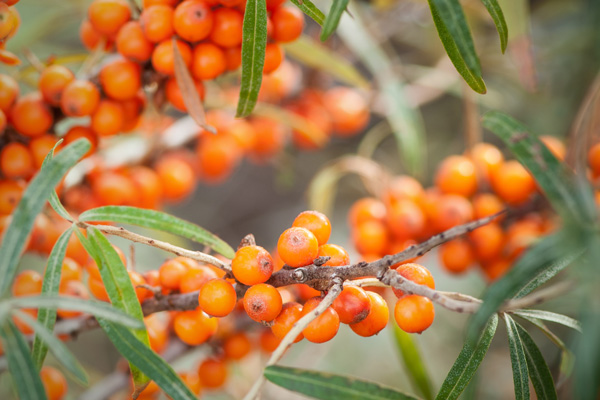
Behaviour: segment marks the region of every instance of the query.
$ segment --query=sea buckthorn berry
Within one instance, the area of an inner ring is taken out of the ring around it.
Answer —
[[[91,115],[96,109],[100,100],[100,94],[98,89],[92,82],[85,80],[74,80],[64,88],[61,99],[61,110],[68,116],[75,117],[79,117]]]
[[[428,269],[423,266],[419,264],[413,263],[408,263],[399,266],[396,270],[402,277],[415,283],[421,285],[425,285],[432,289],[435,289],[435,284],[434,279],[432,275]],[[401,289],[392,288],[395,295],[400,298],[406,294]]]
[[[242,36],[243,14],[235,9],[227,8],[219,8],[214,11],[214,25],[210,34],[210,38],[212,42],[224,48],[233,47],[240,45],[242,41]]]
[[[368,105],[365,99],[356,91],[350,88],[340,86],[330,89],[324,94],[323,103],[330,115],[335,133],[343,137],[351,136],[361,131],[367,126],[370,117]]]
[[[390,232],[394,235],[397,240],[406,240],[420,237],[423,233],[426,223],[426,218],[420,207],[412,201],[408,199],[405,199],[392,203],[388,209],[387,220],[387,225]]]
[[[101,301],[108,302],[110,299],[102,280],[91,275],[88,278],[88,287],[91,294],[96,298]]]
[[[163,4],[155,4],[144,9],[140,16],[140,24],[147,39],[154,44],[171,38],[174,32],[173,21],[174,11],[171,6]]]
[[[234,47],[229,47],[224,49],[224,53],[226,62],[226,71],[234,71],[238,69],[241,65],[241,46],[236,46]]]
[[[15,179],[22,178],[27,179],[31,177],[35,171],[34,162],[32,155],[27,146],[21,143],[16,142],[12,142],[5,145],[0,152],[0,169],[2,173],[6,178]]]
[[[106,205],[136,205],[139,194],[136,190],[131,180],[124,173],[113,171],[100,172],[101,173],[92,180],[91,187],[93,192],[101,204]]]
[[[332,339],[337,333],[339,329],[340,319],[336,311],[332,307],[328,307],[301,332],[307,340],[314,343],[323,343]],[[313,297],[304,304],[301,315],[302,317],[313,311],[320,303],[323,299],[320,297]]]
[[[164,350],[168,341],[169,337],[169,329],[167,324],[159,314],[153,314],[144,318],[144,323],[146,327],[148,334],[150,346],[155,352],[160,353]]]
[[[295,268],[305,266],[311,264],[318,255],[318,241],[314,234],[306,228],[298,227],[292,227],[283,232],[278,240],[277,251],[282,260],[289,266]]]
[[[124,59],[117,59],[104,66],[100,73],[100,82],[103,89],[106,94],[113,99],[118,100],[126,100],[135,98],[141,88],[141,73],[140,66],[134,62]]]
[[[279,314],[282,308],[282,299],[278,290],[272,286],[267,284],[261,283],[250,287],[246,292],[243,299],[244,308],[249,317],[254,320],[260,322],[269,322],[275,319]]]
[[[145,9],[146,9],[150,7],[150,6],[159,5],[167,5],[171,7],[173,7],[178,4],[181,0],[143,0],[142,2],[144,10]]]
[[[33,158],[33,163],[36,170],[41,168],[44,160],[47,155],[55,146],[58,139],[57,137],[51,134],[44,134],[44,135],[37,137],[33,139],[29,142],[29,150]],[[59,145],[56,150],[57,153],[63,145]]]
[[[214,317],[223,317],[231,313],[235,307],[237,302],[236,292],[232,284],[223,279],[215,279],[206,283],[201,287],[198,298],[199,305],[204,312]]]
[[[354,332],[360,336],[367,337],[372,336],[380,332],[387,325],[389,318],[389,311],[388,306],[384,299],[377,293],[370,291],[365,291],[368,297],[371,305],[370,313],[360,322],[349,325]]]
[[[7,113],[11,108],[17,98],[19,94],[19,88],[18,84],[15,79],[9,76],[4,74],[0,74],[0,108],[3,112]]]
[[[498,258],[501,254],[504,248],[504,244],[505,236],[502,228],[496,223],[491,223],[486,225],[485,225],[478,228],[469,233],[468,237],[474,251],[474,253],[478,260],[483,261],[489,261]]]
[[[173,23],[174,29],[177,35],[188,42],[197,42],[207,37],[213,29],[213,13],[204,1],[200,0],[190,0],[180,3],[175,9]]]
[[[399,327],[404,331],[408,333],[420,333],[430,327],[433,322],[435,315],[435,311],[432,301],[425,297],[416,295],[409,295],[399,299],[396,303],[394,311],[394,317]]]
[[[208,316],[198,309],[193,311],[187,311],[178,313],[175,317],[173,323],[174,330],[180,340],[189,345],[196,346],[205,342],[216,332],[218,324],[218,320]]]
[[[226,59],[224,51],[219,47],[211,43],[200,43],[193,48],[191,72],[195,79],[200,80],[208,80],[216,78],[226,70]]]
[[[237,280],[246,285],[253,285],[266,282],[272,275],[274,267],[274,262],[269,252],[259,246],[252,245],[239,248],[231,264],[232,272]]]
[[[331,257],[323,266],[329,266],[331,267],[349,265],[350,263],[350,258],[348,254],[344,248],[340,246],[332,244],[326,244],[319,246],[317,257]]]
[[[47,400],[59,400],[63,399],[66,394],[68,389],[67,382],[63,374],[58,370],[52,367],[48,366],[44,366],[40,372],[40,377],[42,381],[46,394]]]
[[[481,193],[474,196],[472,200],[473,211],[474,213],[474,218],[478,219],[493,215],[505,209],[505,207],[501,200],[495,195],[491,193]]]
[[[284,304],[280,313],[274,321],[271,330],[276,337],[281,341],[293,327],[296,322],[302,317],[302,305],[296,302],[291,301]],[[295,338],[294,343],[301,341],[304,337],[302,333],[299,333],[297,337]]]
[[[121,27],[131,18],[131,11],[128,2],[125,0],[94,0],[90,5],[88,9],[88,18],[93,27],[99,32],[105,35],[115,35]]]
[[[145,279],[141,274],[137,272],[132,270],[127,270],[133,287],[136,293],[137,298],[140,303],[149,298],[154,296],[153,295],[152,291],[141,286],[147,283]]]
[[[333,308],[337,313],[341,322],[345,324],[353,324],[363,321],[369,314],[371,310],[371,302],[367,293],[362,288],[355,286],[345,286],[339,296],[334,301],[332,305]]]
[[[400,175],[392,178],[388,186],[385,195],[385,199],[388,204],[392,205],[396,202],[408,199],[418,205],[422,204],[425,198],[425,190],[419,181],[412,177],[407,175]]]
[[[444,193],[451,194],[455,194],[467,197],[472,196],[477,190],[478,186],[476,168],[474,163],[467,157],[458,155],[454,155],[445,159],[440,165],[435,176],[435,185]]]
[[[449,272],[456,274],[464,273],[475,261],[475,256],[472,248],[468,241],[464,239],[455,239],[440,246],[439,251],[439,256],[443,267]]]
[[[436,205],[432,212],[431,218],[434,229],[438,232],[444,231],[458,225],[466,223],[473,219],[473,208],[471,203],[463,196],[449,194],[440,196]]]
[[[153,45],[144,34],[140,22],[136,21],[130,21],[121,27],[118,33],[115,41],[117,50],[120,54],[130,60],[142,63],[148,61],[152,55]]]
[[[77,281],[81,281],[82,277],[82,267],[74,260],[68,257],[65,257],[61,269],[61,284],[72,280]]]
[[[160,205],[163,189],[157,173],[152,169],[144,166],[138,165],[127,170],[127,175],[133,183],[136,189],[139,193],[139,201],[137,205],[142,208],[153,209],[157,209]]]
[[[67,68],[61,65],[50,65],[44,69],[40,75],[40,78],[38,84],[39,89],[45,101],[55,106],[60,104],[62,93],[67,84],[68,84],[75,79],[74,74]]]
[[[176,259],[170,259],[165,262],[160,266],[159,270],[160,282],[162,287],[173,290],[179,290],[182,280],[189,268]]]
[[[36,271],[32,270],[25,270],[17,275],[13,283],[12,290],[12,294],[16,297],[37,295],[41,293],[43,280],[42,275]]]
[[[226,381],[228,374],[227,366],[224,359],[210,358],[203,361],[199,366],[198,371],[198,375],[202,385],[202,387],[213,389],[223,386]]]
[[[90,128],[85,126],[73,126],[68,130],[63,138],[64,140],[63,145],[65,146],[81,138],[85,138],[90,141],[91,146],[88,152],[83,156],[86,157],[92,155],[95,151],[98,145],[98,137],[96,133]]]
[[[525,249],[526,249],[539,239],[543,232],[541,226],[537,221],[529,219],[523,219],[516,222],[509,226],[506,235],[506,250],[509,258],[516,258],[522,254]]]
[[[386,217],[387,211],[384,203],[377,199],[373,198],[362,198],[354,203],[350,209],[348,216],[348,222],[351,227],[355,227],[365,222],[374,220],[376,221],[383,222]]]
[[[304,19],[303,14],[299,9],[291,7],[280,7],[272,13],[271,18],[273,26],[272,40],[279,42],[290,42],[296,40],[301,34],[304,27]]]
[[[273,352],[279,345],[281,341],[274,335],[270,329],[263,329],[260,333],[258,341],[259,343],[260,349],[264,352],[268,354]]]
[[[280,66],[283,61],[284,57],[284,50],[279,44],[275,43],[268,43],[266,47],[265,58],[263,69],[263,73],[268,74],[276,70]]]
[[[495,146],[488,143],[476,143],[466,154],[473,162],[480,178],[487,182],[490,182],[491,178],[502,164],[504,162],[504,158],[500,150]]]
[[[381,222],[374,220],[362,223],[355,228],[352,233],[352,240],[358,252],[362,254],[384,254],[389,245],[389,240],[388,231],[385,225]]]
[[[234,138],[228,135],[218,134],[208,136],[208,135],[201,137],[196,148],[196,153],[198,157],[198,165],[201,176],[204,180],[210,183],[216,183],[221,182],[229,176],[240,159],[242,154]]]
[[[523,203],[529,199],[532,194],[536,191],[536,185],[534,180],[530,173],[516,160],[509,160],[501,165],[494,175],[492,181],[492,186],[496,194],[504,201],[512,205],[518,205]]]
[[[85,285],[81,282],[77,280],[69,280],[61,284],[59,291],[59,295],[66,297],[71,297],[79,299],[85,300],[89,299],[89,292]],[[69,318],[74,318],[82,314],[82,312],[76,311],[65,310],[57,309],[57,314],[59,317],[64,319]]]
[[[492,282],[501,277],[510,269],[512,265],[512,261],[508,259],[503,258],[501,259],[493,260],[489,262],[482,264],[482,269],[483,273],[489,282]]]
[[[320,246],[328,242],[331,232],[331,224],[328,218],[324,214],[317,211],[304,211],[297,216],[292,225],[294,227],[301,227],[307,229],[313,233],[317,239]]]
[[[250,122],[255,133],[254,138],[254,142],[251,154],[252,159],[259,162],[270,158],[279,152],[285,146],[285,131],[281,124],[269,118],[253,118]]]
[[[91,51],[95,50],[102,44],[105,51],[110,50],[113,44],[108,38],[99,32],[94,28],[89,20],[83,20],[80,26],[79,33],[80,39],[85,48]]]
[[[166,75],[174,75],[174,47],[171,39],[167,39],[159,43],[155,48],[152,55],[152,65],[156,71]],[[176,41],[176,45],[181,55],[186,67],[190,66],[192,59],[192,52],[190,46],[185,42],[179,40]]]
[[[126,100],[120,101],[124,113],[125,119],[122,129],[123,132],[129,132],[137,128],[141,119],[144,103],[144,99],[139,93],[136,97]]]
[[[539,138],[555,157],[560,160],[563,161],[566,154],[566,149],[564,145],[561,140],[555,137],[551,136],[540,136]]]
[[[187,108],[183,99],[183,95],[175,78],[171,77],[166,81],[165,86],[165,93],[168,101],[179,111],[186,112]],[[200,80],[196,80],[194,84],[200,99],[204,99],[205,93],[204,86]]]
[[[192,267],[188,268],[181,281],[180,288],[181,293],[187,293],[196,291],[201,289],[202,286],[209,281],[218,278],[217,274],[211,269],[209,267],[196,265]]]
[[[596,143],[589,149],[587,157],[588,159],[588,163],[592,172],[596,175],[600,174],[600,143]],[[4,102],[3,90],[0,89],[0,108],[5,109],[1,106]],[[4,87],[4,80],[8,78],[4,75],[1,75],[0,88]]]
[[[95,261],[91,257],[84,266],[84,267],[90,276],[96,279],[101,279],[100,271]],[[126,257],[124,253],[120,248],[115,245],[112,245],[113,248],[118,255],[122,262],[125,267],[127,267],[127,261]]]
[[[45,133],[51,128],[54,118],[52,113],[49,107],[43,100],[39,91],[22,96],[16,100],[10,111],[10,120],[16,130],[23,135],[30,137],[36,137]]]
[[[122,107],[118,102],[110,100],[101,100],[98,106],[91,117],[91,126],[93,130],[98,136],[103,137],[116,135],[120,132],[124,122],[124,113]]]
[[[223,343],[223,349],[226,359],[231,360],[240,360],[250,353],[252,349],[252,345],[247,335],[243,332],[238,332],[226,338]]]
[[[176,202],[180,201],[192,193],[196,184],[195,174],[193,168],[184,160],[177,158],[172,157],[160,159],[154,167],[159,177],[163,190],[164,199],[171,202]]]

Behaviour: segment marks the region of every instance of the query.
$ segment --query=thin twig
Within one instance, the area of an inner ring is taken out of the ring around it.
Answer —
[[[564,281],[543,289],[538,290],[524,297],[507,301],[500,309],[500,311],[509,311],[519,309],[528,308],[548,301],[555,298],[559,297],[572,290],[574,286],[574,283],[569,281]]]

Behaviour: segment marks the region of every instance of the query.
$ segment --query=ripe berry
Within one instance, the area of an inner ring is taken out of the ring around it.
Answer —
[[[271,330],[276,337],[281,341],[293,327],[296,322],[302,317],[302,305],[295,302],[288,302],[284,304],[280,313],[274,321]],[[302,333],[301,333],[295,338],[294,343],[301,341],[304,337]]]
[[[75,298],[85,300],[89,299],[89,292],[83,283],[77,280],[68,280],[62,284],[59,290],[59,294],[62,296]],[[76,317],[82,314],[81,312],[77,311],[73,311],[57,309],[57,315],[63,319]]]
[[[420,285],[425,285],[432,289],[435,289],[435,283],[433,277],[428,269],[423,266],[419,264],[413,263],[407,263],[399,266],[396,270],[398,273],[400,275],[406,279],[411,281]],[[406,294],[401,289],[392,288],[395,295],[400,298]]]
[[[186,112],[187,108],[183,99],[183,96],[175,78],[171,77],[166,81],[165,86],[165,94],[169,102],[179,111]],[[194,82],[197,93],[200,99],[204,99],[205,93],[204,86],[201,81],[197,80]]]
[[[259,340],[259,345],[262,351],[266,353],[272,353],[280,344],[281,340],[276,337],[269,329],[265,329],[260,333]]]
[[[55,106],[59,105],[63,91],[67,84],[68,84],[75,79],[74,74],[67,68],[61,65],[50,65],[44,69],[40,75],[40,78],[38,84],[39,89],[45,101]]]
[[[75,80],[71,82],[64,88],[61,99],[61,110],[68,116],[75,117],[79,117],[91,115],[96,109],[100,100],[100,94],[98,89],[92,82],[85,80]]]
[[[518,205],[524,203],[536,191],[536,185],[534,180],[530,173],[516,160],[509,160],[501,165],[497,172],[493,175],[492,184],[495,193],[504,201],[512,205]]]
[[[495,195],[490,193],[481,193],[474,196],[472,200],[473,210],[475,219],[483,218],[497,213],[503,210],[505,207],[501,200]]]
[[[113,171],[100,172],[91,182],[91,187],[94,194],[100,203],[104,205],[135,205],[139,195],[130,179],[126,175],[121,172]]]
[[[240,360],[250,353],[252,349],[252,345],[247,335],[243,332],[238,332],[226,338],[223,343],[223,349],[226,359],[231,360]]]
[[[432,210],[431,221],[434,228],[437,232],[440,232],[468,222],[473,219],[473,208],[470,202],[465,197],[450,194],[448,195],[443,195],[439,197],[437,203]]]
[[[504,158],[500,150],[495,146],[488,143],[476,143],[466,154],[473,162],[479,177],[485,181],[490,182],[491,178],[502,164],[504,162]]]
[[[323,103],[330,115],[333,123],[333,129],[339,136],[346,137],[351,136],[359,132],[365,128],[369,121],[369,109],[366,100],[355,90],[345,87],[340,86],[328,90],[324,95]]]
[[[271,119],[265,118],[253,118],[251,121],[252,126],[255,133],[254,142],[251,154],[252,159],[256,161],[263,161],[277,154],[283,147],[285,143],[285,132],[280,124]]]
[[[171,39],[166,39],[158,44],[155,48],[152,55],[152,65],[156,71],[166,75],[174,75],[174,47]],[[176,45],[181,55],[186,67],[190,66],[192,58],[192,52],[190,46],[185,42],[179,40],[176,41]]]
[[[234,46],[236,47],[231,47],[224,49],[224,51],[226,62],[226,71],[234,71],[238,69],[241,65],[241,46]]]
[[[141,303],[148,298],[153,297],[153,293],[149,290],[141,286],[147,283],[145,279],[141,274],[137,272],[132,270],[127,270],[133,287],[136,293],[139,302]]]
[[[277,249],[279,255],[284,262],[291,267],[295,268],[305,266],[311,264],[318,254],[318,241],[314,234],[307,229],[300,227],[292,227],[282,233],[278,241]]]
[[[51,134],[44,134],[44,135],[37,137],[33,139],[29,142],[29,151],[33,159],[33,165],[36,170],[40,169],[42,165],[44,160],[48,154],[54,147],[59,138]],[[57,153],[63,145],[59,145],[56,150]]]
[[[331,232],[331,224],[328,218],[324,214],[317,211],[304,211],[297,216],[292,225],[294,227],[302,227],[312,232],[315,236],[320,246],[328,242]]]
[[[425,190],[419,181],[412,177],[407,175],[399,175],[391,179],[385,194],[385,201],[392,206],[394,203],[408,199],[418,205],[422,205],[425,199]]]
[[[498,258],[501,254],[504,248],[504,244],[505,236],[503,231],[499,224],[495,223],[491,223],[480,227],[469,233],[468,237],[477,259],[481,261],[489,261]]]
[[[141,73],[140,66],[134,62],[124,59],[117,59],[103,66],[100,75],[100,82],[103,89],[106,94],[113,99],[118,100],[126,100],[135,98],[141,88]]]
[[[454,194],[469,197],[473,195],[477,190],[478,185],[475,165],[471,160],[464,156],[455,155],[447,158],[441,163],[436,173],[435,180],[435,184],[443,193]]]
[[[179,290],[182,280],[186,273],[188,269],[183,263],[176,259],[170,259],[165,262],[160,266],[159,270],[160,282],[162,287],[173,290]]]
[[[89,51],[94,51],[102,44],[105,51],[111,50],[112,46],[112,41],[105,36],[99,32],[94,28],[89,20],[83,20],[80,26],[79,32],[79,36],[82,43]]]
[[[203,361],[198,368],[198,375],[202,385],[202,387],[213,389],[223,386],[228,376],[227,365],[223,359],[210,358]]]
[[[388,231],[385,225],[381,222],[374,220],[362,223],[353,230],[352,235],[353,243],[360,254],[384,254],[389,245],[389,240]]]
[[[155,164],[154,168],[157,173],[161,183],[165,200],[173,202],[177,202],[188,196],[194,190],[196,182],[194,171],[190,165],[183,160],[174,157],[168,158],[163,157]]]
[[[101,100],[95,111],[91,117],[91,126],[94,132],[101,137],[112,136],[121,132],[121,129],[124,123],[124,114],[122,106],[118,102],[110,100]]]
[[[10,120],[17,131],[22,134],[29,137],[37,137],[47,132],[52,126],[54,118],[52,113],[49,107],[43,100],[40,92],[33,92],[20,97],[15,102],[10,111]]]
[[[349,265],[350,263],[350,258],[348,254],[345,249],[340,246],[332,244],[324,244],[319,247],[318,252],[318,257],[331,257],[323,266],[332,266],[330,267]]]
[[[213,29],[213,13],[204,1],[200,0],[189,0],[179,4],[174,12],[173,24],[176,34],[184,40],[191,42],[197,42],[207,37]],[[215,12],[215,17],[217,12]]]
[[[8,113],[17,98],[19,94],[19,86],[15,79],[9,76],[4,74],[0,74],[0,108],[4,113]]]
[[[16,276],[12,286],[12,294],[16,297],[37,295],[41,293],[43,280],[42,275],[35,271],[31,270],[25,270]]]
[[[195,291],[200,290],[203,285],[209,281],[218,278],[217,274],[211,269],[205,266],[196,266],[188,269],[181,279],[180,288],[181,293],[187,293]]]
[[[0,151],[0,169],[5,177],[11,179],[20,179],[18,178],[28,179],[34,174],[35,170],[34,161],[31,153],[26,145],[16,142],[12,142],[5,145]]]
[[[348,216],[348,222],[351,227],[355,227],[365,222],[374,220],[381,222],[385,220],[387,211],[384,203],[374,198],[364,198],[355,202],[350,209]]]
[[[273,30],[272,37],[274,41],[281,42],[290,42],[296,40],[302,33],[304,26],[304,18],[303,14],[299,9],[291,7],[280,7],[272,13],[271,18],[273,25]]]
[[[469,242],[464,239],[455,239],[440,246],[439,251],[439,256],[442,264],[447,271],[452,273],[459,274],[465,272],[474,262],[475,255]]]
[[[200,308],[209,315],[216,317],[223,317],[232,312],[236,305],[237,299],[236,292],[232,284],[223,279],[213,279],[202,286],[199,293],[198,299]]]
[[[218,321],[216,318],[209,317],[199,310],[181,312],[176,315],[173,322],[173,328],[180,340],[191,346],[196,346],[205,342],[217,331]]]
[[[595,143],[589,150],[587,155],[588,163],[592,172],[596,175],[600,174],[600,143]],[[0,88],[2,88],[4,83],[5,75],[0,75],[2,80],[0,82]],[[4,103],[3,98],[5,96],[0,95],[0,108],[5,109],[1,105],[1,103]],[[3,89],[0,89],[0,93],[3,93]]]
[[[46,394],[47,400],[59,400],[63,399],[66,394],[68,389],[67,382],[64,376],[60,371],[55,368],[48,366],[44,366],[40,372],[40,377],[42,381]]]
[[[430,326],[433,322],[435,314],[435,310],[433,304],[429,299],[422,296],[414,295],[409,295],[399,299],[396,303],[394,311],[394,317],[399,327],[404,331],[408,333],[421,333]]]
[[[266,47],[265,60],[263,69],[263,73],[268,74],[276,70],[281,64],[284,58],[284,50],[279,44],[275,43],[268,43]]]
[[[420,237],[423,233],[426,225],[426,218],[420,207],[412,201],[408,199],[404,199],[395,202],[388,208],[387,221],[387,225],[390,232],[394,235],[397,240],[406,240]]]
[[[144,323],[149,336],[150,346],[155,352],[160,353],[163,351],[166,346],[168,339],[169,333],[169,329],[167,325],[162,318],[160,314],[152,314],[144,318]]]
[[[374,292],[368,291],[367,292],[371,305],[371,309],[366,318],[359,322],[348,326],[357,334],[364,337],[372,336],[380,332],[387,325],[389,318],[389,310],[386,302],[380,295]]]
[[[345,286],[339,296],[334,301],[332,305],[333,308],[337,313],[341,322],[345,324],[353,324],[363,321],[369,314],[371,310],[371,303],[367,293],[362,288],[355,286]]]
[[[562,161],[566,154],[566,149],[564,145],[561,140],[555,137],[551,136],[540,136],[539,138],[550,151],[556,158]]]
[[[260,322],[269,322],[275,319],[279,314],[282,308],[282,299],[278,290],[272,286],[267,284],[261,283],[250,287],[246,292],[243,299],[244,308],[249,317],[254,320]]]
[[[81,138],[85,138],[90,142],[91,146],[88,152],[84,156],[85,158],[89,156],[95,152],[98,145],[98,136],[93,130],[88,127],[84,126],[72,126],[66,133],[63,138],[64,140],[63,145],[66,146],[71,143]]]
[[[64,258],[62,267],[61,268],[61,284],[72,280],[77,281],[81,281],[82,277],[82,268],[76,261],[68,257]]]
[[[196,153],[198,157],[198,165],[201,176],[204,180],[210,183],[216,183],[221,182],[229,176],[240,159],[241,152],[234,138],[228,135],[220,134],[215,135],[204,135],[198,142],[196,149]]]
[[[309,324],[302,332],[305,338],[309,341],[315,343],[323,343],[332,339],[337,333],[339,329],[340,320],[338,314],[332,307],[329,307]],[[323,299],[320,297],[313,297],[304,304],[301,315],[302,317],[313,311],[320,303]]]
[[[127,0],[94,0],[90,5],[88,9],[88,18],[93,27],[99,32],[105,35],[115,35],[121,27],[131,18],[131,12]]]
[[[225,48],[234,47],[240,45],[242,41],[243,14],[235,9],[227,8],[219,8],[214,11],[214,25],[210,34],[210,40],[214,43]]]
[[[233,274],[237,280],[246,285],[253,285],[266,282],[272,275],[274,267],[274,263],[272,258],[268,251],[259,246],[246,246],[238,249],[232,262],[231,266]]]
[[[101,279],[96,278],[91,275],[88,278],[88,287],[93,296],[99,300],[108,302],[110,299],[107,292]]]
[[[156,4],[144,8],[144,9],[140,16],[140,23],[146,37],[150,42],[155,43],[161,42],[165,40],[170,39],[174,32],[173,21],[174,9],[168,5],[162,4]]]
[[[224,51],[219,47],[211,43],[200,43],[193,48],[191,72],[195,79],[200,80],[208,80],[213,79],[224,73],[227,67],[227,62]]]
[[[133,184],[139,195],[138,207],[150,209],[155,209],[159,208],[163,191],[161,183],[157,173],[153,169],[139,165],[127,169],[126,174]]]
[[[144,34],[140,22],[136,21],[130,21],[121,27],[116,38],[116,46],[117,50],[123,57],[140,63],[144,63],[150,59],[153,49],[153,45]]]

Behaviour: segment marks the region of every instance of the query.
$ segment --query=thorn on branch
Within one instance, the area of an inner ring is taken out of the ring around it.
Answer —
[[[249,246],[254,246],[256,245],[256,241],[254,235],[252,234],[247,234],[240,242],[240,243],[237,248],[238,250],[241,248]]]
[[[331,257],[329,256],[321,256],[315,259],[314,258],[313,264],[317,266],[321,266],[323,265],[331,259]]]

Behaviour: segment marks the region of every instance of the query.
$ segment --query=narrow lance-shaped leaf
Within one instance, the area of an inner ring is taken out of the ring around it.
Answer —
[[[65,256],[67,244],[72,234],[72,229],[70,228],[63,233],[56,242],[49,256],[44,275],[41,295],[57,295],[59,291],[63,261]],[[41,368],[45,359],[48,349],[47,342],[43,340],[36,334],[33,345],[32,352],[32,357],[37,368]],[[52,332],[56,321],[56,309],[40,308],[38,311],[38,315],[37,319],[42,326]]]
[[[583,254],[583,248],[578,251],[563,255],[565,256],[552,263],[548,268],[543,269],[532,278],[531,278],[527,284],[522,287],[514,297],[519,298],[523,297],[530,293],[551,279],[564,269],[577,260]]]
[[[521,339],[517,330],[516,324],[509,314],[504,314],[508,337],[510,354],[513,376],[515,395],[515,400],[524,399],[528,400],[530,398],[528,373],[526,357]]]
[[[526,357],[529,374],[532,384],[539,400],[553,400],[557,399],[557,395],[552,375],[539,349],[527,331],[521,326],[517,324],[517,330],[522,342]]]
[[[320,37],[321,41],[327,40],[332,33],[336,30],[343,13],[348,5],[349,0],[333,0],[328,14],[325,19]]]
[[[62,217],[67,220],[72,222],[73,218],[70,214],[64,207],[60,201],[56,191],[52,191],[52,192],[49,198],[49,202],[53,209]],[[44,160],[42,164],[42,168],[44,168],[50,160],[54,157],[54,153],[56,149],[65,139],[60,139],[54,146],[52,150],[48,153]]]
[[[308,16],[320,25],[323,25],[325,18],[325,16],[321,10],[317,7],[309,0],[290,0],[295,5]]]
[[[495,25],[499,35],[501,46],[501,50],[503,54],[506,50],[508,39],[508,29],[503,12],[500,6],[496,0],[481,0],[487,9]]]
[[[79,362],[62,341],[55,336],[43,325],[31,317],[27,313],[16,311],[13,313],[23,322],[35,331],[36,339],[40,339],[45,344],[46,348],[50,348],[56,359],[82,384],[88,384],[88,377],[85,371]]]
[[[0,335],[8,363],[8,368],[13,380],[20,399],[27,399],[46,400],[47,398],[39,373],[32,360],[27,342],[21,333],[16,327],[11,320],[7,319],[0,327]]]
[[[473,40],[461,6],[458,0],[428,0],[434,22],[443,45],[450,59],[459,73],[471,88],[480,94],[484,94],[487,90],[481,74],[481,68],[479,60],[475,51]]]
[[[270,366],[265,369],[264,374],[267,379],[272,382],[289,390],[300,393],[318,399],[331,400],[416,400],[416,398],[393,389],[379,384],[339,375],[301,369],[278,366]]]
[[[394,325],[394,332],[395,342],[404,363],[404,366],[408,373],[413,383],[419,390],[425,399],[433,399],[433,394],[431,380],[418,348],[411,335],[403,331],[398,327]]]
[[[225,242],[216,236],[197,225],[192,223],[160,211],[124,206],[105,206],[86,211],[80,215],[79,221],[109,221],[129,224],[158,230],[178,235],[208,246],[225,257],[231,258],[235,255],[235,251]]]
[[[130,363],[151,379],[169,396],[174,400],[195,400],[197,398],[171,367],[169,364],[126,329],[110,322],[100,319],[100,324],[103,329],[121,355],[125,357]]]
[[[10,286],[15,275],[20,256],[26,244],[26,239],[32,229],[35,218],[42,209],[48,198],[56,186],[68,170],[88,151],[90,144],[87,139],[80,139],[66,147],[55,157],[47,163],[46,167],[40,170],[30,182],[13,214],[11,222],[7,228],[0,246],[0,297],[4,294]]]
[[[515,314],[525,317],[529,317],[543,320],[558,323],[576,330],[581,332],[581,324],[576,320],[572,318],[565,315],[560,314],[542,310],[523,309],[521,310],[515,311]]]
[[[478,340],[474,343],[469,340],[466,341],[459,355],[442,385],[435,399],[457,399],[466,387],[471,379],[474,375],[485,356],[495,334],[498,322],[498,317],[494,314],[489,319],[486,326]]]
[[[250,115],[257,101],[259,92],[261,87],[267,40],[267,13],[265,0],[247,0],[243,23],[242,58],[242,74],[240,92],[236,115],[238,117],[244,117]]]

